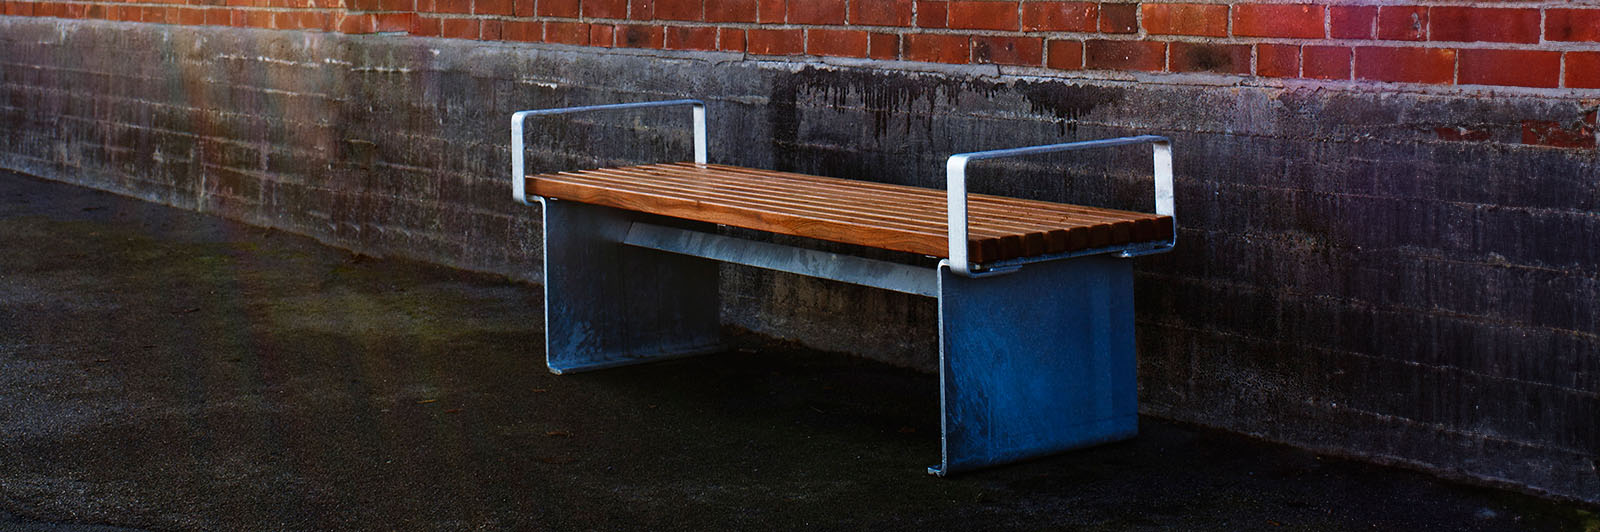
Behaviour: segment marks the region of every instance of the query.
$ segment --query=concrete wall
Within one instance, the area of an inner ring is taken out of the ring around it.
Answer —
[[[1207,74],[1060,77],[1056,72],[845,59],[775,61],[733,53],[624,50],[406,37],[4,17],[0,19],[0,166],[300,233],[368,253],[410,257],[537,281],[538,231],[534,210],[511,203],[506,181],[508,114],[522,108],[691,96],[709,99],[712,120],[729,128],[712,138],[713,161],[939,187],[942,155],[957,151],[1148,132],[1170,135],[1177,149],[1180,248],[1171,254],[1141,259],[1137,286],[1144,413],[1230,429],[1334,453],[1361,456],[1563,496],[1600,502],[1600,245],[1600,161],[1594,148],[1595,94],[1563,89],[1479,89],[1266,80]],[[730,267],[725,312],[730,324],[926,369],[934,352],[930,301]],[[979,190],[1128,207],[1147,205],[1146,152],[1130,149],[1081,158],[1042,160],[978,174]],[[554,127],[531,136],[536,164],[545,168],[686,154],[685,117],[663,114]]]

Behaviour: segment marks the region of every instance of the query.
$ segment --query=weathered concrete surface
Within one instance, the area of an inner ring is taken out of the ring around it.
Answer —
[[[1170,135],[1177,148],[1180,249],[1141,261],[1138,288],[1142,397],[1145,412],[1323,450],[1409,465],[1600,502],[1600,248],[1600,166],[1594,149],[1561,149],[1520,144],[1555,128],[1592,137],[1595,102],[1571,91],[1397,93],[1346,84],[1204,85],[1222,78],[1171,76],[1134,82],[999,75],[988,69],[869,63],[772,63],[726,54],[680,54],[405,38],[0,18],[0,166],[302,234],[371,255],[407,257],[537,282],[538,217],[508,200],[506,118],[520,108],[693,96],[709,99],[716,161],[939,187],[941,157],[950,152],[1146,132]],[[934,306],[927,300],[730,267],[725,270],[725,319],[732,324],[827,349],[848,351],[911,367],[932,368]],[[535,167],[548,169],[687,154],[683,114],[596,118],[531,134]],[[1144,153],[1127,149],[1056,164],[1017,164],[1005,175],[977,170],[975,189],[1127,207],[1145,206]]]
[[[779,346],[558,378],[541,365],[537,287],[408,261],[365,258],[299,237],[66,185],[3,173],[0,180],[0,346],[0,529],[90,532],[130,530],[795,529],[1215,529],[1596,530],[1595,508],[1437,481],[1416,473],[1340,460],[1218,432],[1147,419],[1133,441],[941,481],[921,471],[937,457],[936,378],[852,357]]]

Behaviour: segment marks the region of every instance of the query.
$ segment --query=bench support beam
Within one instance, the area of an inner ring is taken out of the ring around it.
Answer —
[[[790,273],[930,297],[938,297],[937,280],[933,271],[927,268],[764,242],[636,222],[628,233],[625,243],[629,245]]]
[[[944,475],[1133,437],[1138,429],[1132,260],[1101,255],[1034,264],[1007,275],[976,279],[953,272],[946,260],[939,268],[940,356],[942,464],[929,468],[930,474]]]

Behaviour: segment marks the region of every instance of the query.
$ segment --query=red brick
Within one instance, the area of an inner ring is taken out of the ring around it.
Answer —
[[[757,22],[757,0],[705,0],[705,20],[709,22]]]
[[[716,28],[708,26],[700,27],[673,26],[666,29],[666,49],[696,50],[716,50],[717,35]]]
[[[967,62],[969,57],[969,41],[968,37],[961,35],[929,34],[912,34],[906,36],[904,58],[911,61],[917,61],[962,64]]]
[[[415,4],[414,0],[380,0],[380,10],[387,11],[415,11]],[[328,3],[332,3],[337,0],[324,0]],[[337,5],[332,5],[328,7],[337,7]]]
[[[255,28],[271,28],[273,23],[273,13],[265,11],[254,10],[244,11],[244,25]],[[143,18],[145,9],[138,8],[133,11]],[[123,12],[126,16],[129,10],[129,7],[124,7]]]
[[[1553,88],[1559,86],[1561,75],[1561,53],[1551,51],[1517,50],[1464,49],[1459,52],[1459,64],[1458,84],[1465,84]]]
[[[1398,40],[1418,41],[1426,39],[1429,23],[1428,10],[1427,6],[1381,6],[1379,10],[1377,25],[1377,38],[1384,40]]]
[[[485,19],[480,21],[480,33],[478,38],[481,40],[501,40],[503,37],[503,21],[494,19]]]
[[[1546,9],[1545,14],[1545,39],[1553,41],[1600,41],[1600,9]]]
[[[1329,6],[1329,20],[1330,36],[1334,38],[1357,39],[1371,39],[1374,35],[1374,27],[1379,8],[1375,6]]]
[[[359,34],[371,33],[376,24],[372,16],[365,14],[350,14],[343,17],[337,29],[342,33]],[[273,27],[279,29],[300,29],[297,16],[299,14],[292,12],[275,12],[274,16]]]
[[[1085,42],[1085,68],[1092,69],[1162,71],[1165,64],[1165,43],[1153,41],[1132,41],[1090,40]]]
[[[752,29],[747,31],[747,51],[752,54],[763,55],[798,55],[804,53],[805,38],[802,30],[796,29],[777,30],[771,29]]]
[[[584,17],[614,19],[626,19],[628,5],[626,0],[582,0],[581,5],[581,12]],[[521,2],[527,0],[517,0]]]
[[[1298,77],[1300,73],[1300,46],[1296,45],[1268,44],[1258,44],[1257,49],[1257,61],[1256,74],[1260,76],[1286,78]]]
[[[1102,3],[1099,7],[1099,31],[1103,33],[1138,33],[1138,4],[1126,3]]]
[[[229,24],[229,17],[230,11],[226,9],[216,8],[206,10],[206,24],[224,26]],[[409,31],[409,27],[410,21],[408,16],[407,26],[395,31]],[[91,9],[95,7],[101,6],[91,6]]]
[[[458,18],[442,19],[441,36],[446,38],[475,39],[479,36],[479,23],[478,19]]]
[[[759,0],[758,5],[757,22],[765,24],[768,23],[781,23],[785,22],[786,4],[785,0]]]
[[[1143,4],[1142,9],[1143,26],[1148,33],[1170,35],[1187,35],[1224,37],[1228,35],[1229,9],[1227,5],[1215,4]]]
[[[855,57],[866,57],[869,49],[869,39],[866,31],[854,30],[808,29],[806,36],[806,53],[813,55]]]
[[[591,24],[589,43],[592,46],[605,47],[614,47],[616,27],[609,24]],[[484,22],[487,28],[488,21]]]
[[[686,21],[702,21],[704,16],[703,0],[654,0],[654,14],[656,19]]]
[[[619,31],[615,36],[615,45],[621,47],[638,48],[659,49],[664,47],[665,31],[662,27],[650,25],[628,25],[619,27]]]
[[[654,0],[629,0],[629,5],[627,18],[630,20],[652,20],[654,17]]]
[[[1538,43],[1540,39],[1540,13],[1539,9],[1455,7],[1431,7],[1429,40],[1436,41]]]
[[[418,15],[412,18],[412,24],[409,30],[410,35],[434,37],[440,36],[442,32],[441,19],[434,17],[430,17]]]
[[[512,4],[512,0],[474,0],[473,11],[476,14],[496,15],[509,16],[513,14]]]
[[[1564,86],[1570,88],[1582,88],[1595,89],[1600,88],[1600,52],[1566,52],[1565,57],[1565,71]]]
[[[1015,31],[1020,28],[1018,1],[953,1],[948,4],[948,20],[950,28],[959,29],[1007,30]]]
[[[472,0],[435,0],[432,4],[431,12],[457,14],[471,14]],[[575,2],[577,0],[566,0]]]
[[[746,38],[745,30],[733,28],[720,28],[718,38],[718,49],[723,51],[742,52],[746,50],[745,46]]]
[[[1173,72],[1211,72],[1237,74],[1251,74],[1251,49],[1250,45],[1173,42],[1168,45],[1169,61],[1169,70]]]
[[[1050,40],[1047,45],[1048,54],[1047,63],[1048,68],[1062,70],[1075,70],[1083,68],[1083,46],[1081,42],[1070,40]]]
[[[543,40],[543,23],[531,21],[507,21],[502,27],[502,39],[510,41],[538,42]]]
[[[1043,39],[1028,37],[973,36],[971,40],[972,63],[979,63],[1030,66],[1041,66],[1043,62]]]
[[[886,60],[898,59],[900,50],[900,37],[894,34],[878,33],[871,33],[869,40],[869,57],[873,59]]]
[[[786,15],[787,22],[794,24],[805,24],[828,25],[843,24],[846,20],[846,5],[845,0],[796,0],[787,2]]]
[[[532,17],[536,16],[536,6],[537,0],[513,0],[513,16],[520,17]]]
[[[370,14],[340,14],[338,23],[335,27],[343,34],[357,35],[364,34],[371,34],[373,27],[379,26]],[[473,33],[472,38],[477,38],[477,34]]]
[[[1086,2],[1034,1],[1022,3],[1021,25],[1023,31],[1057,31],[1090,32],[1095,31],[1099,12],[1097,4]]]
[[[1240,4],[1233,7],[1233,34],[1241,36],[1309,38],[1320,38],[1324,36],[1324,6],[1309,4]]]
[[[849,23],[855,25],[890,26],[899,27],[910,27],[912,20],[912,0],[851,0],[849,8]]]
[[[178,15],[178,23],[185,25],[203,25],[205,21],[205,13],[202,9],[196,8],[180,8]]]
[[[1527,120],[1522,122],[1522,140],[1524,144],[1549,146],[1565,148],[1592,149],[1596,147],[1595,126],[1596,113],[1591,111],[1582,118],[1570,124],[1564,124],[1554,121],[1543,121]]]
[[[1354,77],[1358,79],[1381,81],[1439,84],[1449,84],[1453,82],[1456,50],[1433,48],[1372,47],[1360,47],[1355,50]]]
[[[379,32],[407,32],[411,26],[414,13],[382,13],[376,15],[375,30]]]
[[[579,0],[537,0],[536,12],[538,16],[547,17],[577,18],[580,14],[580,4]]]
[[[915,9],[916,26],[922,28],[946,28],[948,24],[948,3],[944,1],[916,1]]]
[[[585,45],[589,44],[590,33],[589,24],[572,22],[546,22],[544,33],[544,42],[579,45]]]
[[[249,27],[268,28],[271,24],[271,18],[270,13],[254,11],[240,11],[238,26]],[[143,18],[143,8],[135,6],[121,6],[117,11],[114,20],[133,22],[140,22]],[[28,3],[26,9],[28,14],[32,14],[32,4]]]
[[[1330,46],[1305,46],[1302,50],[1303,77],[1307,78],[1337,80],[1349,80],[1351,76],[1352,50],[1346,47]]]

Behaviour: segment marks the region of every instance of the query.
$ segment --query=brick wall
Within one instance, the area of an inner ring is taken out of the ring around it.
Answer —
[[[63,2],[4,0],[0,6],[7,15],[360,33],[397,32],[447,38],[542,42],[602,47],[731,51],[763,56],[830,56],[946,63],[990,64],[1067,71],[1207,72],[1248,77],[1454,85],[1600,89],[1600,8],[1569,1],[1444,0],[1412,2],[1382,0],[1318,3],[1215,1],[1192,3],[1142,2],[847,0],[202,0],[142,2]],[[1545,135],[1538,140],[1565,142]]]
[[[1600,503],[1600,270],[1600,150],[1596,150],[1596,10],[1575,2],[1161,3],[762,1],[653,2],[635,1],[311,4],[41,3],[0,0],[9,17],[0,17],[0,166],[279,228],[368,253],[409,257],[539,281],[537,214],[508,200],[506,117],[518,109],[692,96],[708,99],[713,122],[738,125],[740,135],[713,135],[710,157],[719,162],[940,188],[942,157],[954,152],[1140,133],[1168,134],[1175,144],[1181,245],[1173,253],[1139,259],[1137,284],[1142,412],[1310,447]],[[931,367],[934,310],[928,300],[748,269],[728,268],[723,312],[730,324],[912,366]],[[1002,180],[976,179],[976,190],[1142,209],[1149,199],[1146,153],[1112,151],[1080,159],[1017,162]],[[543,169],[589,164],[684,153],[686,137],[655,126],[661,115],[547,130],[529,155]]]

